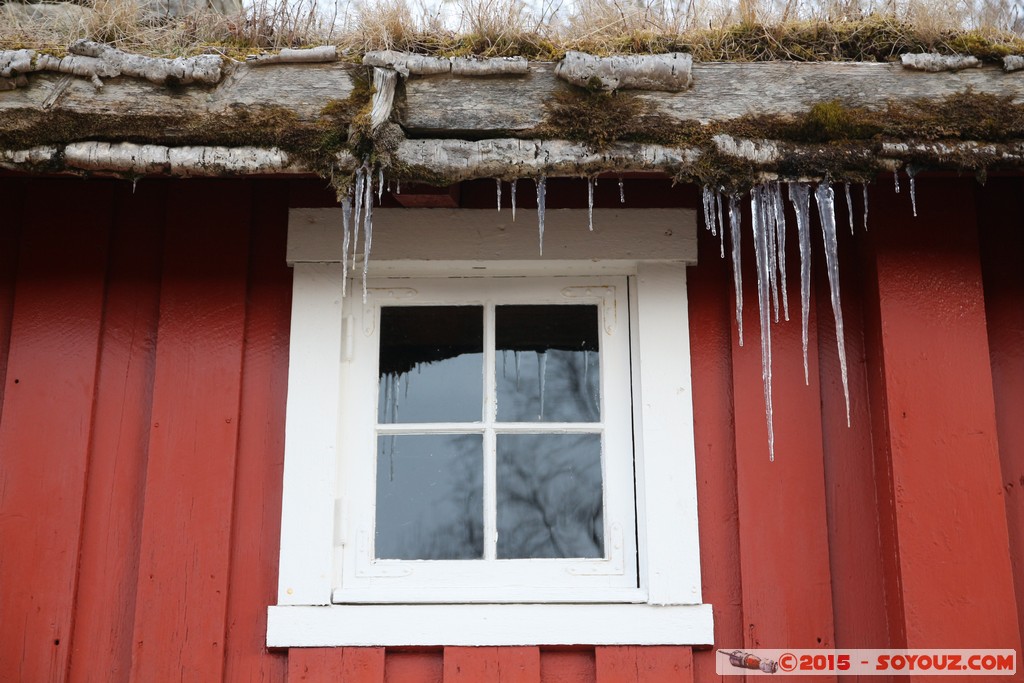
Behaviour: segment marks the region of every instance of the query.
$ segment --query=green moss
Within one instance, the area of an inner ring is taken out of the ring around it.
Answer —
[[[646,101],[631,93],[601,91],[597,82],[588,88],[573,88],[557,91],[545,104],[545,123],[536,130],[527,131],[524,136],[551,139],[563,139],[584,143],[598,151],[617,141],[675,145],[691,141],[700,135],[701,126],[677,121],[660,113]]]
[[[622,139],[634,130],[637,121],[645,109],[642,102],[634,96],[629,94],[604,92],[594,89],[575,88],[558,92],[546,103],[545,137],[565,139],[585,143],[597,150],[606,148],[610,143]]]

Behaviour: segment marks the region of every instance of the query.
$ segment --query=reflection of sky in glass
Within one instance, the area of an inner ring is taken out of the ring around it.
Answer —
[[[495,338],[498,368],[496,377],[498,420],[506,422],[591,422],[600,420],[599,388],[600,384],[598,310],[596,305],[502,305],[495,308]]]
[[[483,308],[479,306],[396,307],[381,308],[378,404],[378,422],[385,423],[445,422],[478,421],[482,419],[483,389]]]
[[[418,363],[412,370],[398,375],[392,374],[380,376],[378,394],[378,418],[380,423],[477,422],[482,419],[483,373],[482,353],[469,353],[439,361]]]
[[[482,437],[478,434],[379,436],[377,459],[375,557],[383,559],[479,559],[483,557],[483,504]]]
[[[501,559],[526,558],[599,558],[604,556],[602,495],[601,438],[599,434],[498,434],[497,439],[497,520],[498,535],[497,557]]]
[[[500,422],[595,422],[600,420],[599,388],[600,384],[599,353],[592,351],[575,351],[549,350],[544,352],[500,350],[497,359],[497,417]]]

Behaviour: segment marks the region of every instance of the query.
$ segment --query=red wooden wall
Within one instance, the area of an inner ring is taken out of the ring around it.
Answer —
[[[684,648],[564,648],[316,649],[268,652],[264,646],[266,608],[275,596],[291,275],[283,260],[288,206],[323,202],[318,188],[294,181],[140,181],[37,179],[0,175],[0,635],[0,681],[274,681],[596,683],[716,680],[713,651]],[[821,240],[815,242],[809,386],[803,380],[799,318],[773,327],[776,461],[767,460],[751,244],[745,244],[745,347],[738,346],[730,271],[709,234],[700,234],[700,264],[688,271],[704,599],[714,605],[717,647],[1020,647],[1024,615],[1024,257],[1024,186],[1019,178],[993,178],[982,188],[972,180],[932,177],[918,179],[919,218],[911,217],[909,197],[880,182],[871,188],[870,230],[839,236],[852,412],[847,428]],[[660,181],[627,180],[627,205],[694,205],[695,194]],[[580,206],[586,190],[570,181],[551,181],[551,203]],[[492,199],[493,183],[463,186],[463,206],[483,205]],[[799,299],[794,252],[790,257],[789,304],[797,312]],[[617,187],[603,183],[597,202],[617,204]]]

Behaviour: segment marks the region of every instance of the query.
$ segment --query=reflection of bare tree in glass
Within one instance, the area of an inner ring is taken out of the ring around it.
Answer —
[[[497,456],[498,558],[559,558],[600,557],[604,556],[600,446],[600,436],[596,434],[507,434],[499,435]]]
[[[408,435],[380,437],[378,449],[376,531],[375,556],[382,559],[480,559],[483,555],[483,509],[482,442],[479,434],[450,435]]]

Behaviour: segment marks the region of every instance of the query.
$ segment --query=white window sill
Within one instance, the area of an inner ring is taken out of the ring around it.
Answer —
[[[713,643],[712,605],[588,604],[462,604],[448,605],[407,605],[269,606],[267,644],[271,647],[392,646],[502,646],[525,645],[708,645]]]

